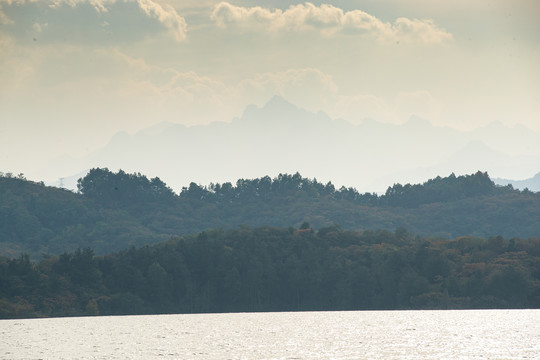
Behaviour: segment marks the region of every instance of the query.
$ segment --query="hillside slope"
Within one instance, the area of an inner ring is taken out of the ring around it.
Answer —
[[[203,186],[192,183],[177,195],[158,178],[149,179],[140,174],[114,173],[106,169],[92,169],[87,176],[79,181],[80,193],[75,193],[16,178],[0,177],[0,252],[5,256],[15,256],[24,251],[36,259],[43,254],[56,254],[90,246],[98,255],[124,249],[132,245],[137,246],[159,242],[172,236],[190,234],[211,228],[231,229],[240,226],[297,226],[307,221],[316,229],[337,224],[345,229],[384,229],[393,230],[401,227],[420,236],[439,236],[450,238],[469,236],[533,237],[540,235],[540,194],[495,185],[486,173],[432,179],[423,184],[411,185],[396,184],[388,188],[384,195],[360,194],[356,189],[343,187],[337,190],[331,183],[323,184],[314,179],[303,178],[300,174],[282,174],[273,179],[267,177],[249,180],[241,179],[234,184],[228,183]]]
[[[395,231],[345,231],[336,226],[313,230],[306,223],[300,229],[267,227],[208,231],[137,249],[133,248],[105,256],[95,256],[90,248],[31,262],[26,255],[13,259],[0,258],[0,318],[97,315],[265,311],[393,309],[540,308],[540,239],[518,239],[462,237],[454,240],[418,239],[402,229]]]

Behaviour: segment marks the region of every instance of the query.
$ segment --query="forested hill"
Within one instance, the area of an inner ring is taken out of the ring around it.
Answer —
[[[400,228],[396,231],[346,231],[336,226],[327,227],[314,231],[306,223],[300,229],[267,227],[229,230],[213,230],[170,240],[156,245],[133,248],[105,256],[95,256],[89,248],[32,262],[24,255],[14,259],[0,258],[0,318],[128,314],[319,310],[489,308],[540,308],[540,239],[506,239],[499,237],[485,239],[466,237],[451,240],[419,239]]]
[[[140,246],[165,240],[174,235],[192,234],[210,228],[232,229],[240,225],[295,227],[307,221],[316,229],[336,224],[345,229],[389,229],[403,228],[420,236],[437,236],[451,239],[460,236],[490,237],[495,236],[528,238],[540,235],[540,194],[495,185],[486,173],[479,172],[464,176],[437,177],[422,184],[393,185],[382,195],[362,193],[353,188],[336,188],[330,183],[323,184],[314,179],[303,178],[300,174],[282,174],[275,178],[265,177],[249,180],[241,179],[234,183],[212,184],[205,186],[192,183],[177,194],[158,178],[149,179],[143,175],[112,171],[97,168],[90,171],[87,176],[79,180],[79,194],[25,180],[21,177],[0,176],[0,252],[5,256],[17,256],[23,251],[36,258],[44,254],[57,254],[90,246],[98,255],[124,249],[131,245]]]

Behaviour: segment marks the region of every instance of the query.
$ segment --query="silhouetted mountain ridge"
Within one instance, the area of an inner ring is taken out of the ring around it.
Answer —
[[[204,183],[233,181],[244,176],[254,178],[266,175],[276,176],[281,172],[293,173],[297,171],[305,175],[332,181],[339,186],[349,184],[367,191],[383,192],[388,183],[422,182],[441,174],[455,173],[461,175],[484,169],[496,177],[525,177],[540,164],[540,135],[519,126],[510,128],[497,124],[469,132],[435,126],[427,120],[415,117],[401,125],[366,120],[356,125],[341,119],[333,119],[323,112],[313,113],[297,107],[281,97],[275,97],[262,107],[249,105],[241,116],[229,122],[215,122],[208,125],[187,126],[171,123],[158,124],[131,135],[124,133],[118,134],[103,148],[85,157],[76,159],[62,159],[46,166],[47,173],[57,173],[59,177],[67,177],[93,167],[104,167],[159,176],[177,191],[191,182]]]
[[[531,178],[522,180],[515,180],[496,178],[493,179],[494,183],[499,185],[504,186],[509,184],[513,186],[514,188],[522,190],[527,189],[531,191],[540,192],[540,172]]]

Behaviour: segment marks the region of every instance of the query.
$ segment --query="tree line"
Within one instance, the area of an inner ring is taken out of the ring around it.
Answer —
[[[235,183],[211,184],[204,186],[192,183],[177,194],[158,178],[149,178],[138,173],[130,174],[123,171],[113,172],[105,168],[95,168],[78,182],[79,189],[77,193],[28,181],[22,176],[0,176],[0,254],[9,257],[16,257],[21,253],[28,253],[32,259],[39,259],[44,254],[56,255],[79,248],[91,247],[98,256],[130,247],[161,242],[171,237],[192,234],[211,228],[233,229],[239,225],[259,226],[298,227],[306,220],[316,229],[338,224],[347,230],[406,228],[415,234],[454,238],[461,236],[491,237],[496,236],[528,238],[540,234],[540,194],[494,185],[487,173],[479,172],[470,175],[438,177],[421,184],[396,184],[388,188],[385,194],[360,193],[354,188],[336,188],[331,182],[325,183],[303,177],[299,174],[281,174],[274,178],[240,179]]]
[[[16,258],[0,257],[0,318],[95,315],[265,311],[393,309],[540,308],[540,238],[519,239],[462,237],[451,240],[435,238],[419,238],[400,228],[392,232],[383,230],[351,231],[332,226],[314,230],[305,222],[300,228],[240,227],[233,230],[213,229],[189,236],[179,237],[151,246],[133,247],[108,255],[96,256],[90,247],[32,262],[27,254]]]

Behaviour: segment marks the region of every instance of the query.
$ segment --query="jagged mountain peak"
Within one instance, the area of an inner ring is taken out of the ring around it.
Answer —
[[[243,121],[248,121],[259,120],[276,122],[291,121],[298,119],[305,118],[309,116],[314,116],[314,115],[300,108],[289,102],[280,96],[274,96],[265,104],[261,108],[253,104],[247,106],[240,120]]]
[[[425,127],[431,127],[433,126],[429,120],[420,117],[415,115],[412,115],[405,124],[406,126],[422,128]]]
[[[263,109],[282,109],[286,108],[293,109],[298,109],[298,107],[285,99],[285,98],[279,95],[274,95],[263,107]]]

